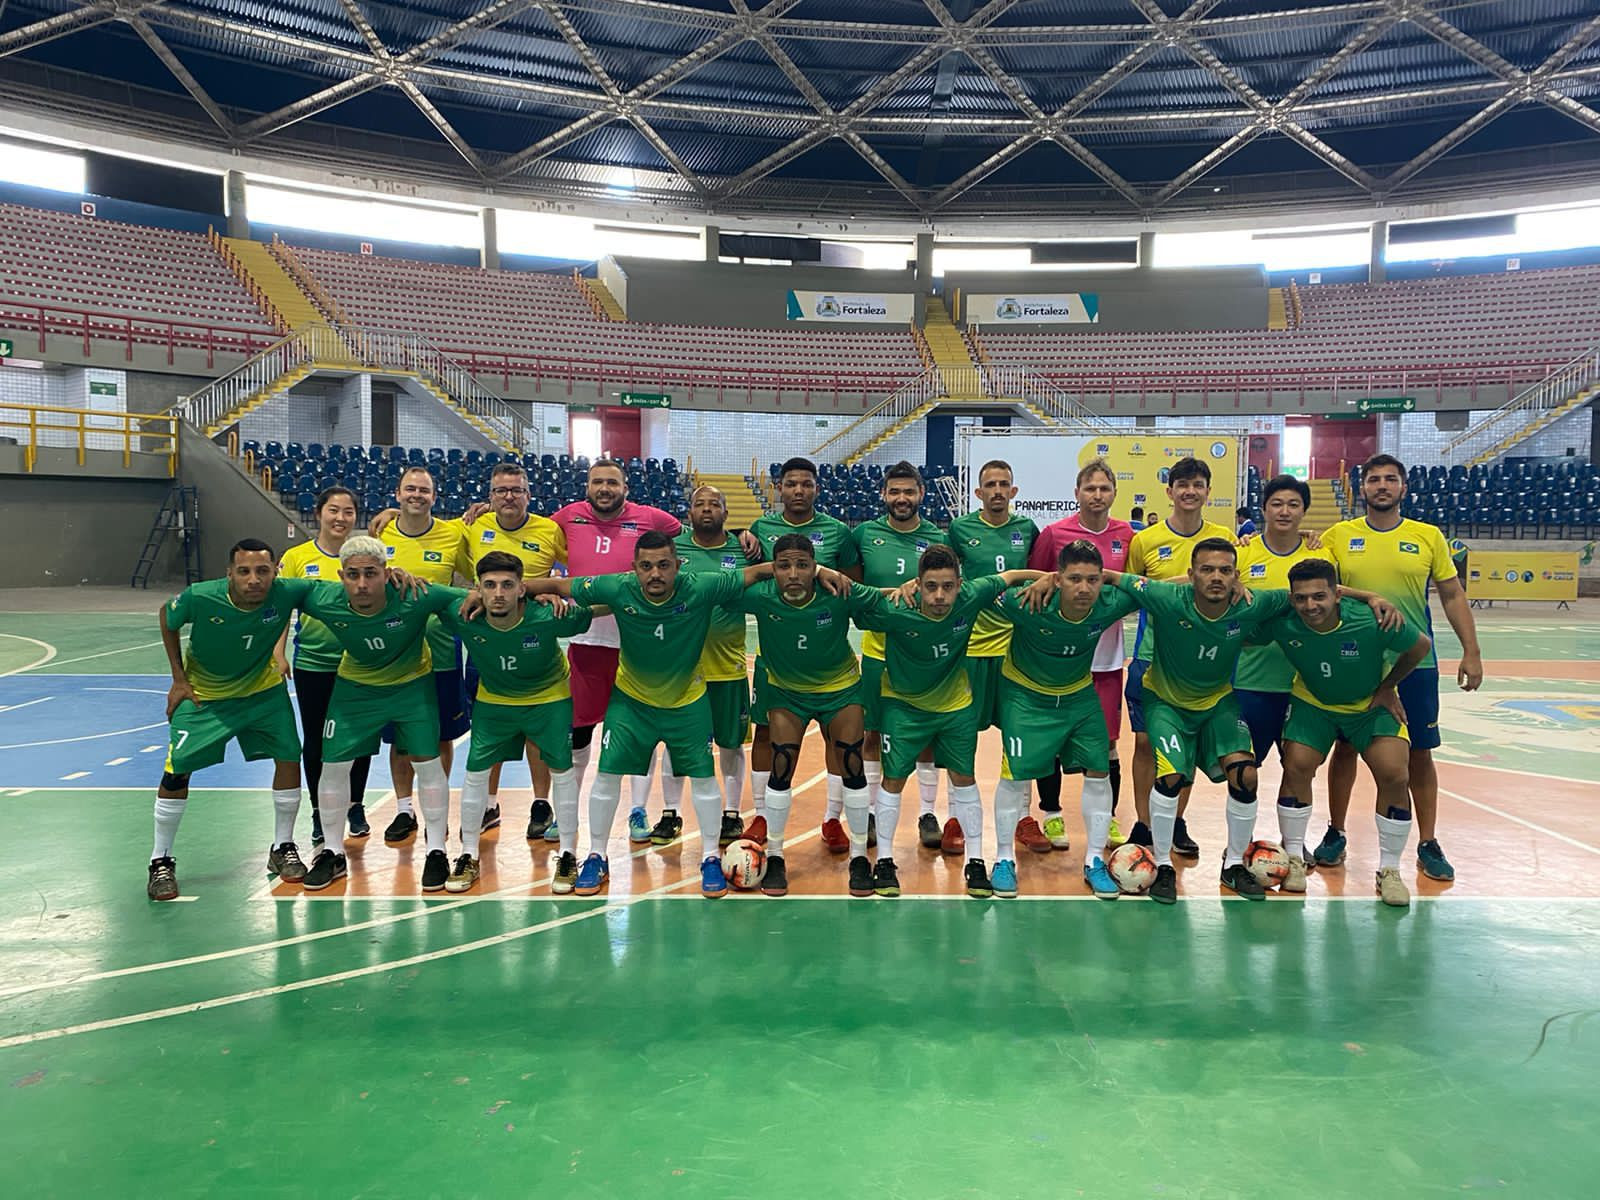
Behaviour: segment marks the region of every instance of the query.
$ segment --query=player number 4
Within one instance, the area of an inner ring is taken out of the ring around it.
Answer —
[[[659,640],[664,640],[664,625],[658,623],[652,635]]]

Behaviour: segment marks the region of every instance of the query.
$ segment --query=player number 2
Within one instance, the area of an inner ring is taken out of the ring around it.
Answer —
[[[384,637],[379,636],[377,637],[364,637],[363,639],[366,645],[369,650],[382,650],[386,648]]]
[[[1218,647],[1215,645],[1199,647],[1198,658],[1203,661],[1207,660],[1214,661],[1216,657]]]
[[[797,650],[804,651],[807,647],[807,635],[802,634],[797,636]]]

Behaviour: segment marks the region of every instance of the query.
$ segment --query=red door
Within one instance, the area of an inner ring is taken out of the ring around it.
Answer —
[[[625,462],[640,455],[641,443],[640,414],[636,409],[616,407],[602,407],[599,411],[601,423],[601,442],[603,455]]]
[[[1311,438],[1309,473],[1310,479],[1326,479],[1339,477],[1341,463],[1347,468],[1361,462],[1376,452],[1376,418],[1368,417],[1355,420],[1329,420],[1322,416],[1288,417],[1287,426],[1309,426]]]

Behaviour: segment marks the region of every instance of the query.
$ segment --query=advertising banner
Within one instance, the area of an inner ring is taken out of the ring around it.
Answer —
[[[789,321],[820,323],[878,323],[911,325],[915,309],[913,294],[864,294],[789,290],[787,294],[786,315]]]
[[[992,323],[1025,325],[1030,324],[1093,324],[1099,321],[1099,301],[1096,293],[1014,294],[967,294],[964,303],[965,320],[970,324],[986,325]]]
[[[1578,552],[1518,551],[1493,551],[1470,549],[1467,558],[1467,592],[1471,600],[1507,600],[1574,601],[1578,594]]]

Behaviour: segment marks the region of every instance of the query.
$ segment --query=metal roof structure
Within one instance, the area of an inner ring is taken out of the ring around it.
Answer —
[[[498,195],[583,200],[613,196],[712,215],[903,220],[925,225],[990,216],[1144,220],[1192,212],[1460,197],[1511,184],[1600,182],[1600,8],[1594,0],[987,0],[687,0],[91,0],[8,0],[0,5],[0,105],[307,165],[356,163],[396,178],[488,188]]]

